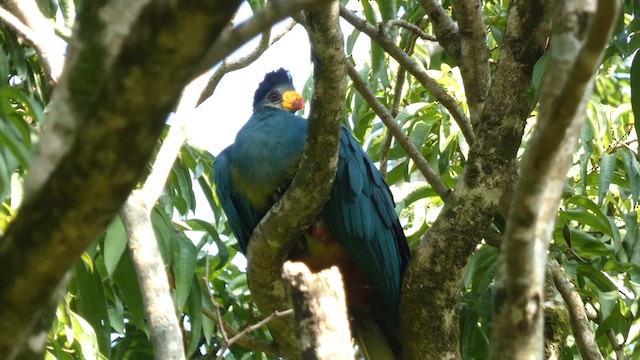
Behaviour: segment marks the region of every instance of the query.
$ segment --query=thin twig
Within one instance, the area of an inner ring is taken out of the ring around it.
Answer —
[[[241,339],[245,337],[249,334],[265,326],[274,319],[288,317],[293,315],[293,310],[291,309],[281,311],[276,311],[257,323],[246,327],[242,330],[226,341],[223,345],[220,350],[220,354],[217,358],[217,360],[221,360],[224,359],[224,354],[226,350]]]
[[[437,81],[429,76],[420,65],[395,44],[392,39],[364,19],[357,16],[341,4],[340,9],[341,17],[375,41],[392,57],[412,75],[447,109],[458,125],[467,142],[471,145],[475,142],[475,136],[469,120],[460,107],[457,102]]]
[[[266,342],[257,340],[249,336],[245,336],[236,340],[234,344],[241,347],[264,353],[269,356],[278,357],[279,353],[275,342]],[[229,336],[233,337],[240,333],[229,324],[223,321],[222,325],[226,333]],[[217,321],[217,315],[209,309],[203,308],[202,310],[204,315],[212,321]],[[217,353],[223,348],[221,347],[217,349]]]
[[[262,34],[261,39],[257,47],[248,54],[238,59],[231,61],[225,59],[221,65],[217,68],[211,76],[207,85],[202,92],[198,101],[198,105],[199,105],[211,96],[219,83],[226,74],[246,67],[254,62],[273,44],[278,41],[292,29],[298,22],[291,21],[289,25],[281,32],[276,35],[270,40],[271,29],[269,29]]]
[[[400,65],[397,71],[396,82],[395,84],[391,109],[391,114],[394,119],[398,114],[400,105],[402,98],[402,91],[404,83],[406,79],[406,70]],[[391,145],[393,137],[387,129],[385,133],[380,152],[380,172],[385,179],[387,175],[387,165]],[[407,43],[407,54],[410,55],[413,53],[416,40],[418,34],[412,33]]]
[[[625,359],[625,355],[623,346],[624,345],[619,343],[613,330],[611,328],[606,331],[606,334],[613,347],[616,357],[617,360],[623,360]]]
[[[226,332],[224,328],[223,320],[221,314],[219,305],[213,296],[213,289],[211,288],[209,279],[210,263],[209,254],[207,253],[205,257],[205,270],[204,274],[203,279],[207,292],[210,301],[215,309],[215,320],[218,324],[219,329],[225,343],[228,342],[228,338]]]
[[[431,41],[438,41],[435,36],[427,33],[416,25],[406,20],[402,19],[393,19],[381,24],[381,26],[385,34],[388,36],[391,27],[396,26],[404,28],[412,32],[419,37],[424,40]]]
[[[463,81],[468,104],[471,122],[475,127],[478,123],[486,100],[490,83],[490,76],[489,59],[490,55],[486,41],[486,32],[480,6],[476,2],[472,2],[465,0],[453,0],[454,9],[459,28],[460,50],[460,57],[458,61]]]
[[[414,146],[395,121],[391,113],[380,103],[353,66],[347,61],[347,72],[355,87],[387,127],[389,131],[402,146],[437,194],[444,200],[445,200],[450,191],[448,187],[440,180],[438,176],[421,154],[419,150]]]
[[[580,296],[565,276],[557,261],[550,262],[550,267],[554,283],[558,291],[561,295],[565,302],[570,316],[572,330],[575,338],[577,347],[583,359],[602,359],[594,334],[591,330],[583,302]]]
[[[433,29],[440,44],[455,61],[459,62],[461,50],[459,30],[457,25],[444,9],[440,1],[432,0],[421,0],[422,5],[430,20],[433,26]]]
[[[203,59],[198,69],[198,73],[204,73],[216,65],[228,55],[239,48],[252,38],[268,29],[275,23],[289,16],[294,15],[304,9],[309,9],[325,2],[320,0],[277,0],[267,2],[266,6],[258,12],[250,19],[243,22],[232,29],[223,31],[223,32],[212,46]]]

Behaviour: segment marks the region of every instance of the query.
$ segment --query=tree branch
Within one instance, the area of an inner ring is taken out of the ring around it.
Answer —
[[[459,25],[460,55],[458,59],[458,64],[460,68],[468,103],[471,122],[475,127],[479,121],[490,84],[489,51],[486,41],[486,33],[479,2],[475,1],[457,0],[453,0],[454,11]]]
[[[146,2],[130,3],[112,2],[84,4],[78,13],[76,31],[69,47],[67,66],[53,95],[47,115],[47,127],[40,144],[40,152],[34,160],[25,184],[25,199],[16,218],[9,226],[0,242],[0,262],[4,265],[0,277],[0,353],[10,359],[28,355],[14,351],[26,343],[33,355],[43,352],[46,337],[34,337],[34,325],[44,320],[50,327],[51,322],[38,312],[51,299],[60,300],[60,294],[53,291],[87,246],[101,234],[119,210],[148,162],[169,111],[187,80],[193,77],[195,66],[235,12],[240,1],[209,1],[181,4],[179,13],[172,2]],[[159,68],[160,58],[165,65]],[[157,22],[158,15],[165,21]]]
[[[352,81],[354,86],[363,97],[386,126],[388,130],[392,135],[401,145],[437,194],[444,200],[449,193],[450,189],[441,181],[435,172],[424,158],[419,150],[412,144],[410,140],[398,125],[389,111],[380,103],[353,66],[347,61],[347,68],[348,74]]]
[[[437,38],[439,42],[449,55],[453,57],[456,62],[460,64],[461,51],[460,36],[458,26],[444,10],[440,2],[433,0],[421,0],[422,5],[431,21]]]
[[[307,23],[314,64],[314,92],[311,101],[311,112],[309,118],[307,141],[298,170],[290,186],[278,203],[272,207],[253,232],[248,249],[248,280],[251,292],[257,304],[263,313],[270,313],[283,308],[290,308],[290,302],[281,277],[282,266],[291,246],[301,230],[307,227],[317,215],[328,196],[334,180],[338,157],[339,135],[344,114],[344,97],[346,93],[346,72],[344,62],[343,37],[339,25],[337,1],[330,1],[317,10],[308,12]],[[299,354],[296,341],[293,335],[293,323],[276,318],[269,326],[274,337],[277,341],[284,357]]]
[[[599,350],[594,334],[591,329],[584,307],[581,297],[566,278],[558,263],[554,260],[550,265],[551,272],[553,279],[555,285],[565,302],[570,315],[572,331],[576,340],[577,348],[583,360],[598,360],[603,358]]]
[[[321,0],[275,0],[267,2],[264,8],[250,19],[231,29],[225,30],[210,49],[202,61],[198,69],[198,73],[202,73],[209,70],[223,60],[226,56],[239,48],[254,37],[270,28],[275,23],[289,16],[291,16],[305,9],[311,9],[325,2]]]
[[[296,325],[296,334],[302,355],[302,359],[307,360],[341,359],[345,360],[354,358],[351,333],[348,319],[344,288],[341,274],[336,266],[313,275],[304,263],[287,261],[283,268],[283,276],[288,285],[289,292],[294,306],[294,318]]]
[[[197,105],[199,105],[211,96],[224,75],[230,72],[241,69],[249,65],[259,58],[270,46],[276,42],[293,28],[297,24],[294,20],[284,29],[284,31],[270,39],[271,29],[266,30],[262,35],[258,46],[248,54],[238,59],[231,61],[223,60],[222,64],[215,70],[208,83],[200,96]]]
[[[548,242],[552,235],[559,201],[565,182],[566,173],[571,163],[574,148],[584,121],[584,112],[589,98],[592,79],[600,63],[602,53],[610,35],[611,27],[617,15],[618,1],[598,1],[597,12],[595,1],[581,3],[570,1],[556,4],[554,31],[548,66],[541,91],[539,116],[537,126],[525,152],[521,170],[507,222],[505,240],[502,244],[498,277],[494,305],[494,325],[492,335],[492,358],[497,359],[507,354],[514,357],[542,356],[543,332],[542,311],[543,285],[547,260]]]
[[[163,260],[160,253],[151,220],[151,212],[161,194],[176,158],[187,136],[186,130],[189,119],[193,118],[194,108],[199,95],[204,87],[206,78],[202,76],[185,87],[173,123],[156,156],[149,175],[141,189],[132,192],[121,211],[121,216],[127,232],[129,249],[141,290],[147,323],[150,331],[150,337],[157,355],[174,359],[184,359],[184,350],[179,323],[170,290]]]
[[[7,5],[12,12],[11,13],[0,7],[0,21],[24,38],[37,52],[40,60],[45,70],[47,77],[52,85],[57,85],[64,66],[65,59],[61,47],[56,49],[56,42],[61,44],[62,40],[55,35],[55,30],[52,24],[40,11],[34,0],[21,0],[8,2]]]
[[[401,49],[395,45],[392,39],[364,19],[359,18],[341,4],[340,13],[341,17],[375,41],[392,57],[424,86],[449,112],[459,126],[464,137],[469,144],[473,144],[475,140],[475,136],[469,120],[459,106],[454,98],[447,93],[445,89],[425,72],[416,61],[415,61]]]
[[[388,21],[383,24],[383,30],[387,37],[389,36],[390,28],[394,26],[398,26],[406,29],[410,31],[420,38],[424,40],[433,41],[437,41],[436,37],[423,31],[420,27],[406,20],[402,19],[393,19]]]
[[[128,240],[128,245],[139,282],[144,305],[145,317],[150,333],[150,339],[153,345],[155,359],[185,359],[185,352],[178,319],[176,315],[176,310],[171,295],[168,281],[150,218],[151,208],[147,207],[141,192],[135,190],[129,197],[121,211],[121,216],[126,229]]]
[[[459,284],[464,272],[468,257],[474,250],[490,224],[496,211],[518,151],[524,130],[524,126],[531,109],[531,102],[528,96],[533,67],[543,52],[548,34],[548,24],[543,21],[542,4],[537,1],[516,0],[511,2],[509,10],[509,20],[498,66],[492,80],[488,98],[477,130],[477,141],[470,147],[467,165],[455,189],[449,196],[438,218],[414,251],[405,275],[401,300],[401,314],[411,314],[400,319],[402,337],[410,340],[403,343],[406,359],[443,358],[459,358],[459,334],[458,311],[460,295]]]

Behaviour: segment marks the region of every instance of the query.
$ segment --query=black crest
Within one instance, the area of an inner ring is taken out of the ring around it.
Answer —
[[[254,95],[253,108],[266,96],[268,92],[276,86],[283,84],[287,84],[293,88],[292,78],[288,70],[281,68],[277,70],[270,72],[266,74],[263,81],[259,85]]]

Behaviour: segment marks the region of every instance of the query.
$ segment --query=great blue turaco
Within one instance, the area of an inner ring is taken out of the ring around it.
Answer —
[[[394,201],[385,180],[347,128],[341,130],[338,166],[335,181],[328,200],[317,219],[290,252],[290,259],[303,261],[315,272],[334,265],[338,266],[344,279],[348,305],[354,337],[364,355],[369,359],[401,359],[401,348],[397,330],[399,300],[403,273],[410,256],[406,239],[394,208]],[[214,177],[218,197],[242,252],[246,254],[252,232],[262,218],[290,183],[296,172],[307,136],[307,120],[294,114],[305,105],[302,96],[295,92],[290,73],[282,68],[267,74],[256,90],[253,101],[253,114],[237,135],[234,143],[220,153],[214,162]]]

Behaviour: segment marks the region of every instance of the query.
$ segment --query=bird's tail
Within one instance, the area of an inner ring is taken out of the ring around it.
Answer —
[[[359,316],[354,321],[353,325],[354,338],[362,355],[366,360],[401,360],[401,356],[399,353],[399,349],[395,349],[395,352],[388,338],[374,319],[368,316],[365,317]]]

